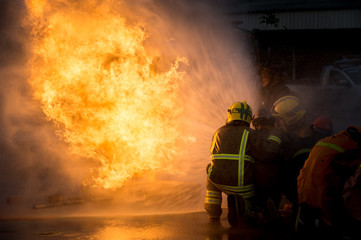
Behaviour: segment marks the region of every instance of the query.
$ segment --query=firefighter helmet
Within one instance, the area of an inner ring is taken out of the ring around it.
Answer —
[[[271,110],[271,114],[276,117],[279,117],[285,121],[285,122],[288,126],[293,124],[297,122],[304,117],[306,111],[301,102],[300,99],[294,96],[286,96],[279,98],[273,105]]]
[[[227,123],[232,121],[235,120],[239,120],[244,121],[250,124],[250,123],[252,120],[252,110],[250,106],[245,102],[247,101],[243,101],[241,102],[236,102],[231,105],[228,110],[227,115]]]
[[[331,133],[333,133],[333,124],[330,118],[329,118],[325,116],[320,116],[313,121],[312,126],[317,130],[325,131]]]

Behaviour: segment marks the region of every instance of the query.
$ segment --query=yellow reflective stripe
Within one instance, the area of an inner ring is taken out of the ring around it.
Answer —
[[[210,197],[206,197],[204,202],[213,203],[215,204],[219,203],[219,205],[222,201],[222,198],[216,198]]]
[[[311,149],[302,149],[298,151],[291,157],[294,158],[304,153],[310,153]]]
[[[244,198],[246,199],[247,198],[253,197],[255,195],[255,191],[254,190],[246,193],[242,193],[238,195],[240,195]]]
[[[327,147],[337,151],[340,152],[340,153],[346,151],[343,148],[335,144],[323,142],[317,142],[316,145],[319,146]]]
[[[204,203],[215,204],[219,204],[217,205],[221,204],[222,200],[222,193],[220,191],[216,191],[208,190],[207,189],[206,196]]]
[[[213,199],[205,198],[205,199],[204,203],[211,204],[215,204],[220,205],[222,203],[221,200],[217,199]]]
[[[253,184],[245,186],[246,187],[238,186],[229,186],[218,184],[213,183],[215,186],[223,192],[227,194],[236,194],[241,196],[244,198],[249,198],[254,196],[255,194],[254,186]]]
[[[276,141],[278,144],[281,144],[282,140],[281,142],[281,139],[274,135],[271,135],[267,138],[270,140]]]
[[[221,192],[217,191],[207,190],[206,195],[206,196],[211,197],[217,198],[221,198]]]
[[[223,192],[227,194],[235,194],[240,195],[245,198],[253,197],[255,195],[254,184],[245,186],[247,187],[237,186],[229,186],[212,183]]]
[[[249,131],[245,130],[244,131],[242,137],[242,138],[240,146],[239,156],[238,173],[239,173],[238,180],[238,186],[243,186],[244,184],[244,159],[246,148],[247,141],[248,139]]]
[[[210,178],[213,167],[213,162],[211,162],[211,165],[208,169],[207,175],[209,179]]]
[[[250,156],[245,154],[244,160],[249,161],[253,163],[256,161]]]
[[[254,188],[254,184],[247,185],[243,186],[233,186],[217,184],[217,186],[219,186],[223,189],[224,189],[235,192],[240,192],[245,191],[243,192],[252,191]]]
[[[218,159],[235,160],[239,160],[239,155],[237,154],[212,154],[211,157],[212,160]],[[254,162],[254,159],[250,156],[245,154],[244,156],[244,160]]]
[[[210,151],[212,153],[214,149],[216,141],[218,134],[218,130],[214,135],[212,141],[212,145]]]
[[[222,159],[233,160],[237,160],[239,159],[239,155],[237,154],[212,154],[211,158],[212,160],[217,159]]]

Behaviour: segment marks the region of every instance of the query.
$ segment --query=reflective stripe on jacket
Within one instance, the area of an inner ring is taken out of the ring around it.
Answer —
[[[246,161],[253,165],[254,161],[251,157],[245,154],[246,147],[248,138],[249,132],[248,130],[244,129],[240,145],[238,154],[211,154],[212,164],[210,170],[209,168],[208,177],[212,180],[212,174],[214,166],[215,165],[223,164],[222,162],[226,162],[224,164],[230,164],[238,167],[233,169],[232,173],[230,173],[231,178],[229,178],[229,185],[220,184],[215,182],[212,182],[215,186],[224,192],[228,194],[236,193],[243,196],[244,198],[248,198],[254,196],[254,184],[247,178],[245,182],[245,174],[246,176],[245,169]],[[248,173],[248,177],[252,174]],[[227,163],[229,160],[232,163]],[[234,182],[236,178],[237,183]]]
[[[211,149],[211,166],[208,171],[208,178],[216,187],[227,194],[238,194],[245,198],[248,198],[254,196],[254,157],[265,159],[273,156],[278,152],[281,140],[277,136],[273,135],[266,139],[262,138],[257,132],[242,124],[227,124],[222,127],[214,134]]]

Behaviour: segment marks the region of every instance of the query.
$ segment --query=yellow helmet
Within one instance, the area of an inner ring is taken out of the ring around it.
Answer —
[[[236,102],[232,104],[228,110],[227,115],[227,123],[232,121],[235,120],[241,120],[246,122],[249,123],[252,121],[252,110],[250,106],[245,102],[247,101],[244,101],[240,102]]]
[[[271,110],[271,114],[274,116],[279,117],[283,119],[287,125],[291,125],[299,121],[305,115],[306,111],[301,102],[300,99],[294,96],[286,96],[279,98],[273,105]]]

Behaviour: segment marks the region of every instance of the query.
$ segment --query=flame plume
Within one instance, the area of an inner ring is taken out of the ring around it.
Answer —
[[[26,0],[29,15],[28,22],[32,26],[31,59],[31,75],[29,81],[33,89],[35,98],[41,101],[43,110],[48,120],[56,123],[58,135],[69,144],[71,153],[77,157],[89,159],[95,162],[92,181],[95,186],[110,189],[118,188],[129,178],[146,170],[163,168],[172,160],[177,150],[176,140],[179,135],[177,119],[183,110],[178,95],[184,73],[178,69],[178,64],[186,59],[179,59],[173,62],[166,71],[157,72],[157,57],[143,46],[148,35],[143,24],[129,24],[123,16],[114,10],[114,4],[122,4],[112,0],[100,1],[95,0],[83,1],[57,0],[50,1],[42,0]]]

